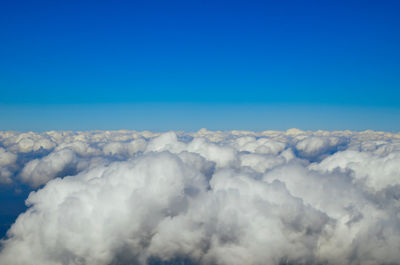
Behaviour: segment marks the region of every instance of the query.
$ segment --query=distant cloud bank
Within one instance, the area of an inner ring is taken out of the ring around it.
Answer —
[[[194,133],[178,132],[163,133],[127,131],[103,131],[77,132],[69,131],[37,133],[0,132],[0,185],[28,184],[33,190],[27,199],[28,210],[20,215],[7,233],[7,238],[1,242],[0,264],[24,265],[29,264],[53,265],[76,264],[100,265],[151,264],[219,264],[223,265],[294,264],[332,264],[336,265],[357,264],[400,264],[400,134],[383,132],[323,131],[312,132],[299,130],[254,132],[248,131],[208,131],[204,129]]]

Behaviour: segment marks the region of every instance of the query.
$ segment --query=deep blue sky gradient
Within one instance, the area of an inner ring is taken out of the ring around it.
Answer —
[[[293,127],[343,129],[381,129],[400,130],[400,1],[296,1],[45,1],[16,1],[1,1],[0,17],[0,129],[29,130],[58,129],[143,128],[163,130],[179,128],[194,129],[205,127],[217,128],[220,120],[223,128],[282,129]],[[329,110],[325,114],[331,119],[308,119],[303,125],[297,126],[302,108],[309,112]],[[246,115],[232,109],[252,109],[263,108],[261,112],[251,111]],[[159,122],[160,114],[173,108],[177,110]],[[212,114],[217,112],[221,116],[217,121]],[[88,115],[102,111],[104,116]],[[359,113],[346,115],[350,109]],[[141,119],[128,119],[141,114]],[[283,119],[286,124],[278,124]]]

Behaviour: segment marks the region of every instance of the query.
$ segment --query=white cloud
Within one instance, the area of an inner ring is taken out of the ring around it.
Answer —
[[[14,153],[6,151],[5,149],[0,147],[0,184],[8,184],[12,182],[12,181],[11,177],[13,173],[13,169],[15,168],[15,164],[17,159],[17,157]]]
[[[337,137],[315,136],[310,136],[303,139],[296,143],[295,147],[298,152],[300,157],[303,157],[308,159],[317,160],[323,159],[324,157],[329,156],[331,152],[334,152],[338,150],[338,148],[342,148],[346,143],[346,139],[342,137]]]
[[[32,192],[27,200],[29,209],[20,215],[8,232],[8,238],[1,243],[0,264],[145,264],[150,260],[188,260],[197,264],[399,264],[400,232],[400,135],[382,132],[328,132],[322,131],[312,132],[299,130],[254,132],[245,131],[213,132],[203,129],[196,133],[173,132],[163,133],[125,131],[65,132],[29,133],[25,134],[6,132],[0,133],[0,177],[9,183],[21,180],[41,189]]]
[[[331,172],[336,169],[339,169],[343,172],[351,170],[351,174],[356,180],[365,181],[368,187],[379,190],[391,185],[395,185],[400,184],[400,151],[392,152],[385,155],[378,155],[373,152],[362,152],[350,150],[345,150],[347,151],[339,152],[327,158],[320,163],[310,166],[313,168],[322,171]],[[379,152],[379,148],[374,150]]]
[[[70,166],[78,162],[75,154],[72,150],[68,149],[61,149],[61,150],[53,152],[46,156],[40,159],[35,159],[26,164],[21,173],[20,176],[23,181],[28,183],[35,187],[37,187],[48,182],[50,180],[56,177]]]

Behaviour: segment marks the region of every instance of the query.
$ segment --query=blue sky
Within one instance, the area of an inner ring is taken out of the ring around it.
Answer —
[[[204,127],[215,129],[284,129],[295,127],[306,129],[353,129],[400,130],[400,2],[394,1],[14,1],[2,2],[0,11],[0,130],[95,129],[141,129],[164,130],[176,129],[195,130]]]

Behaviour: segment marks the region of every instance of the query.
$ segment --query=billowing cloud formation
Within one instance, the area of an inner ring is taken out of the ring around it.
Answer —
[[[203,129],[195,133],[172,132],[164,133],[121,131],[22,133],[0,132],[0,179],[3,186],[23,181],[35,189],[27,200],[28,210],[20,215],[8,232],[0,253],[0,264],[89,264],[170,264],[174,262],[188,264],[400,264],[400,134],[367,131],[363,132],[308,132],[292,129],[285,132],[267,131],[258,133],[245,131],[211,132]]]
[[[10,169],[16,161],[17,156],[13,153],[7,151],[3,148],[0,147],[0,184],[3,183],[8,183],[12,182],[11,178],[12,173]]]

